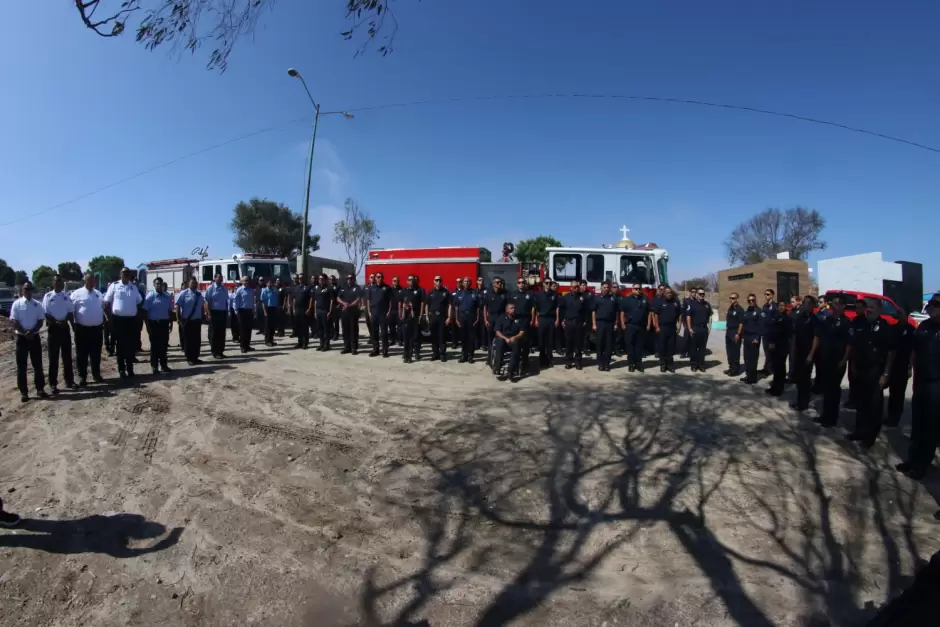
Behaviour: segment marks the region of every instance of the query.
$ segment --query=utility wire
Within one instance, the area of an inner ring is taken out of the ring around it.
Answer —
[[[686,99],[618,94],[590,93],[545,93],[538,94],[471,96],[408,101],[337,110],[337,112],[353,113],[438,104],[503,100],[587,99],[596,100],[627,100],[690,105],[749,112],[823,125],[872,136],[940,154],[940,148],[870,130],[821,119],[753,107]],[[284,128],[300,122],[311,120],[311,115],[277,125],[257,130],[187,154],[131,175],[28,215],[0,224],[0,228],[15,224],[78,202],[107,190],[186,160],[253,137]]]

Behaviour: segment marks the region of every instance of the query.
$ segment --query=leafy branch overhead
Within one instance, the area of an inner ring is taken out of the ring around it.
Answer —
[[[347,198],[344,205],[345,217],[334,224],[334,241],[343,245],[350,263],[354,265],[356,274],[359,275],[368,257],[368,253],[379,238],[379,231],[375,222],[367,212],[361,208],[354,199]]]
[[[520,241],[516,244],[514,252],[516,260],[522,263],[547,263],[548,259],[547,247],[561,247],[563,243],[551,236],[540,235],[534,238]]]
[[[136,40],[151,50],[166,45],[172,50],[184,49],[194,53],[208,42],[213,47],[206,68],[225,72],[229,57],[239,39],[253,34],[263,14],[274,7],[275,0],[75,0],[76,7],[85,26],[102,37],[115,37],[125,32],[128,21],[137,19]],[[380,38],[383,42],[377,51],[383,55],[389,55],[398,24],[388,6],[388,0],[344,0],[346,17],[351,26],[340,33],[345,39],[350,40],[364,33],[364,40],[356,55],[365,50],[373,40]]]
[[[825,227],[825,220],[819,211],[798,206],[790,209],[769,208],[736,227],[725,243],[727,258],[731,264],[752,264],[776,257],[778,253],[789,252],[791,259],[806,260],[810,253],[827,249],[827,243],[821,239],[821,234]]]

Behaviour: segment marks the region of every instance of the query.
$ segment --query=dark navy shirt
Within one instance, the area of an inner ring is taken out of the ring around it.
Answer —
[[[862,316],[858,316],[850,329],[850,341],[852,348],[852,359],[858,369],[864,372],[882,374],[886,368],[888,354],[895,349],[896,339],[895,329],[883,319],[879,317],[872,323]]]
[[[300,312],[308,310],[310,299],[310,287],[305,285],[300,284],[292,288],[293,311]]]
[[[535,302],[532,292],[525,290],[517,290],[511,295],[510,299],[516,306],[515,315],[515,319],[530,319]]]
[[[594,297],[592,304],[593,311],[597,322],[613,322],[615,318],[618,309],[617,302],[613,294],[599,295]]]
[[[578,292],[569,292],[561,298],[562,317],[566,320],[570,321],[583,319],[585,310],[587,307],[587,302],[586,295]]]
[[[543,291],[536,294],[536,305],[538,314],[540,317],[555,318],[558,307],[558,296],[556,292],[548,291]]]
[[[914,381],[935,381],[940,380],[940,325],[929,319],[920,323],[914,333],[913,345],[914,355]]]
[[[596,297],[595,293],[589,292],[581,292],[584,298],[584,318],[586,321],[590,321],[593,310],[593,303]]]
[[[726,335],[732,336],[737,334],[739,325],[743,322],[745,311],[739,304],[736,303],[730,306],[726,314]]]
[[[501,315],[499,319],[496,323],[495,330],[508,338],[511,338],[519,334],[519,332],[524,330],[524,326],[520,320],[515,318],[511,318],[507,315]]]
[[[422,305],[425,301],[425,294],[423,289],[419,287],[409,287],[403,289],[400,296],[400,301],[402,305],[403,313],[404,317],[414,317],[420,314]]]
[[[762,307],[762,317],[764,328],[763,330],[765,334],[768,333],[770,328],[772,315],[776,312],[776,303],[773,302],[769,303],[765,303]]]
[[[798,310],[796,314],[791,317],[792,323],[792,333],[795,343],[794,345],[799,355],[805,356],[809,354],[815,334],[816,325],[819,324],[817,317],[812,311],[806,311]]]
[[[334,295],[332,287],[328,286],[323,287],[318,285],[314,288],[313,293],[316,306],[318,311],[327,312],[329,311]]]
[[[363,296],[363,289],[358,285],[346,285],[339,289],[337,297],[349,305],[354,306],[358,306],[359,302],[358,302]]]
[[[444,287],[433,288],[427,293],[428,313],[431,314],[442,315],[446,316],[448,313],[448,309],[450,302],[450,292]]]
[[[820,338],[821,345],[819,350],[829,359],[842,360],[850,336],[849,331],[851,323],[844,315],[840,316],[832,314],[817,321],[815,335]]]
[[[621,310],[624,314],[626,324],[645,327],[648,324],[649,302],[644,295],[638,296],[632,294],[622,299],[621,304]]]
[[[369,302],[372,315],[379,313],[383,314],[387,313],[390,306],[394,301],[394,291],[392,287],[386,284],[372,286],[370,291]]]
[[[786,312],[781,312],[775,309],[765,316],[765,336],[768,341],[777,344],[782,344],[788,341],[791,327],[791,321]]]
[[[760,336],[763,330],[763,311],[755,305],[750,305],[744,312],[742,316],[742,336],[752,338]]]
[[[691,326],[696,327],[705,327],[711,319],[712,313],[710,305],[707,302],[694,299],[687,304],[685,312],[690,321]]]
[[[680,318],[682,311],[681,305],[674,299],[670,300],[663,298],[660,302],[658,306],[654,311],[658,316],[660,328],[675,329],[676,323]]]
[[[497,291],[491,288],[487,290],[484,290],[483,303],[487,311],[489,318],[496,322],[496,317],[504,313],[506,304],[508,300],[508,293],[504,290]]]
[[[467,290],[461,289],[454,294],[454,305],[460,315],[472,315],[476,313],[479,305],[479,299],[477,293],[472,290]]]

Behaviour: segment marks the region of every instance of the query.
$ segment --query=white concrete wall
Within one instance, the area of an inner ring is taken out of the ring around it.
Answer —
[[[902,277],[902,268],[900,264],[883,261],[881,252],[869,253],[818,261],[818,277],[820,293],[824,293],[829,290],[848,290],[869,292],[879,294],[883,294],[883,280],[889,280],[900,281]]]

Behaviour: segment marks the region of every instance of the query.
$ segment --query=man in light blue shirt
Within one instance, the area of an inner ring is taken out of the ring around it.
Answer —
[[[276,330],[279,325],[280,311],[280,288],[275,286],[274,282],[271,282],[261,290],[260,299],[264,318],[265,344],[269,346],[277,346],[273,339]]]
[[[255,291],[250,285],[250,281],[248,277],[242,277],[242,285],[236,290],[234,298],[234,307],[237,313],[239,321],[239,336],[241,348],[241,352],[244,353],[255,350],[250,345],[251,336],[253,327],[255,302]]]
[[[167,349],[172,326],[173,296],[166,291],[165,283],[159,277],[153,280],[154,289],[144,299],[143,308],[148,335],[150,339],[150,361],[153,373],[158,374],[159,368],[166,373],[170,372],[167,362]]]
[[[201,336],[202,320],[205,307],[205,299],[198,290],[198,283],[196,277],[191,277],[188,284],[188,289],[182,291],[179,295],[176,303],[178,320],[183,332],[183,348],[187,361],[191,366],[203,363],[199,358],[201,347]]]
[[[223,282],[223,276],[218,272],[214,277],[213,283],[207,288],[205,296],[207,312],[207,321],[209,325],[209,339],[211,354],[216,358],[224,358],[225,333],[228,319],[229,299],[229,293]]]

